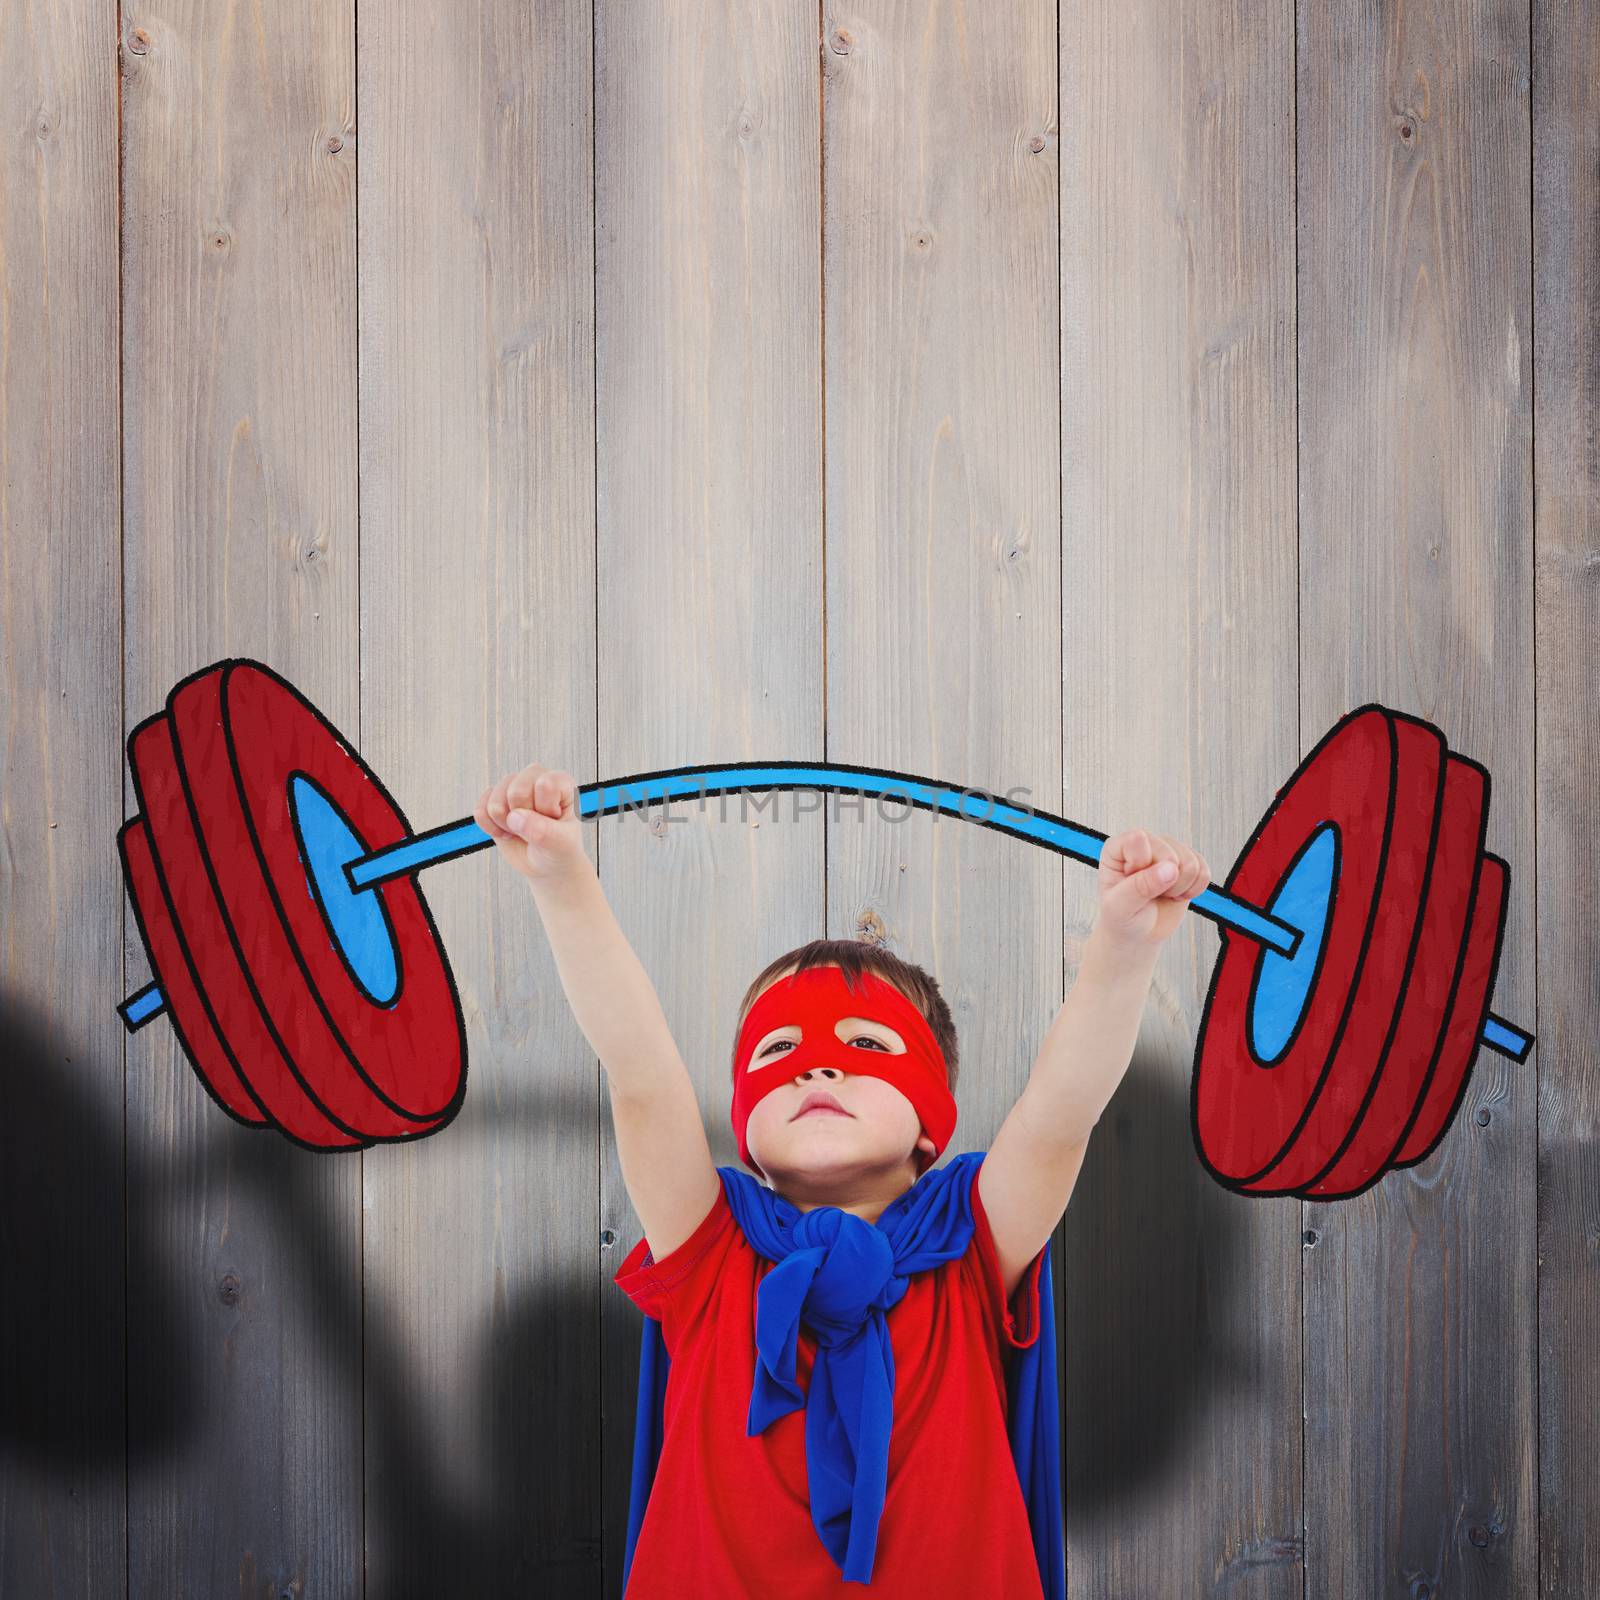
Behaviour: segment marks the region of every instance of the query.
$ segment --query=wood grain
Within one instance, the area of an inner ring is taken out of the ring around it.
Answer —
[[[1493,1006],[1503,1016],[1534,1014],[1531,270],[1527,18],[1521,7],[1424,4],[1400,10],[1301,9],[1299,57],[1301,748],[1348,708],[1373,698],[1429,720],[1494,775],[1486,847],[1510,862],[1510,905]],[[1344,1203],[1304,1207],[1319,1244],[1307,1252],[1305,1333],[1308,1595],[1521,1596],[1534,1593],[1537,1551],[1534,1202],[1536,1070],[1480,1049],[1454,1128],[1432,1157]]]
[[[354,67],[350,16],[303,0],[265,13],[234,13],[192,2],[124,18],[122,313],[126,729],[160,708],[177,679],[223,656],[258,656],[291,679],[358,742]],[[128,1480],[129,1595],[348,1593],[362,1568],[360,1159],[321,1159],[221,1117],[162,1025],[128,1044],[129,1244],[174,1263],[176,1293],[142,1274],[128,1282],[128,1440],[171,1435],[169,1448]],[[131,970],[145,965],[132,915],[125,916]]]
[[[122,985],[121,877],[113,839],[121,817],[121,613],[117,351],[117,83],[96,4],[69,0],[39,9],[0,3],[0,107],[0,522],[0,1301],[0,1594],[105,1597],[126,1593],[126,1391],[123,1353],[129,1259],[125,1252],[123,1032],[113,1007]]]
[[[1600,940],[1600,875],[1595,818],[1600,779],[1596,710],[1600,703],[1600,348],[1600,16],[1594,7],[1541,4],[1532,7],[1533,378],[1534,386],[1536,701],[1537,993],[1538,1153],[1538,1593],[1567,1600],[1600,1592],[1600,1382],[1593,1344],[1600,1317]]]
[[[1296,758],[1293,56],[1290,13],[1260,5],[1192,10],[1095,3],[1061,10],[1062,238],[1063,729],[1069,812],[1109,831],[1140,825],[1193,842],[1220,880]],[[1188,1103],[1195,1038],[1219,941],[1213,925],[1191,918],[1162,954],[1129,1076],[1103,1118],[1066,1221],[1067,1515],[1071,1595],[1243,1596],[1300,1600],[1305,1576],[1301,1519],[1300,1222],[1293,1202],[1249,1200],[1214,1186],[1195,1160]],[[1093,924],[1095,880],[1078,870],[1067,881],[1068,962]]]

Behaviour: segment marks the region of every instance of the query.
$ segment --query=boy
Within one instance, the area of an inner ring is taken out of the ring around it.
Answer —
[[[742,1156],[768,1184],[714,1166],[694,1089],[649,979],[613,917],[582,843],[572,775],[533,764],[485,792],[473,815],[507,861],[529,880],[570,1005],[608,1075],[622,1174],[645,1233],[614,1279],[660,1325],[672,1366],[660,1459],[626,1580],[629,1600],[692,1596],[817,1600],[865,1583],[884,1597],[1042,1596],[1040,1569],[1008,1441],[1004,1358],[1039,1335],[1039,1269],[1080,1170],[1089,1136],[1128,1066],[1159,948],[1211,877],[1203,857],[1168,837],[1134,829],[1107,840],[1098,869],[1099,907],[1074,986],[1046,1034],[1028,1082],[986,1154],[968,1153],[929,1173],[954,1131],[957,1052],[952,1018],[931,975],[882,949],[850,941],[817,941],[779,958],[754,980],[741,1006],[733,1066],[733,1120]]]

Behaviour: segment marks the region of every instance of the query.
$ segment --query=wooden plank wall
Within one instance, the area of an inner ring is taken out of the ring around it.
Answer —
[[[64,0],[33,20],[29,43],[21,44],[19,7],[0,5],[0,26],[16,42],[0,51],[0,622],[0,1594],[118,1596],[126,1591],[126,1282],[134,1271],[170,1295],[175,1285],[135,1240],[126,1249],[122,1028],[113,1007],[124,981],[121,874],[113,840],[122,816],[118,391],[118,116],[114,53],[96,26],[105,9],[94,0]]]
[[[1532,353],[1536,400],[1533,440],[1535,698],[1536,1012],[1541,1038],[1537,1057],[1537,1484],[1539,1495],[1538,1592],[1574,1596],[1600,1592],[1600,1535],[1596,1534],[1597,1443],[1600,1439],[1600,1365],[1594,1358],[1594,1330],[1600,1327],[1600,1029],[1596,1025],[1600,940],[1597,934],[1596,798],[1600,791],[1600,359],[1600,7],[1538,4],[1532,15]]]
[[[1493,775],[1487,847],[1509,861],[1513,887],[1494,1005],[1506,1017],[1534,1016],[1534,728],[1530,172],[1527,13],[1506,2],[1482,8],[1466,29],[1452,7],[1427,5],[1402,28],[1373,13],[1308,9],[1302,22],[1298,103],[1301,719],[1303,738],[1370,697],[1429,717]],[[1361,1593],[1404,1582],[1414,1594],[1535,1593],[1538,1579],[1535,1194],[1537,1147],[1535,1072],[1481,1051],[1451,1135],[1428,1162],[1338,1207],[1306,1207],[1319,1242],[1305,1253],[1306,1518],[1308,1570],[1333,1593]]]
[[[1140,824],[1195,842],[1219,877],[1302,752],[1296,715],[1293,13],[1267,5],[1176,10],[1155,0],[1092,0],[1060,11],[1063,768],[1069,812],[1109,831]],[[1248,1201],[1211,1183],[1193,1155],[1188,1091],[1194,1042],[1219,941],[1213,926],[1193,918],[1162,953],[1129,1075],[1102,1121],[1066,1219],[1067,1509],[1070,1592],[1092,1596],[1222,1594],[1277,1600],[1303,1594],[1300,1301],[1301,1215],[1292,1200]],[[1093,923],[1093,877],[1075,873],[1068,884],[1069,961]]]
[[[219,1116],[162,1024],[126,1038],[112,1006],[149,973],[113,848],[132,799],[121,742],[181,676],[223,655],[260,655],[302,687],[383,774],[417,827],[462,816],[496,776],[534,759],[589,780],[697,761],[818,758],[899,768],[1005,791],[1108,830],[1139,823],[1194,840],[1221,876],[1276,787],[1342,711],[1371,698],[1429,718],[1495,775],[1488,847],[1511,862],[1511,909],[1495,1007],[1540,1034],[1529,1064],[1481,1054],[1454,1130],[1432,1158],[1340,1206],[1239,1199],[1206,1180],[1190,1147],[1187,1077],[1217,934],[1194,918],[1163,954],[1137,1051],[1056,1241],[1072,1596],[1587,1596],[1600,1587],[1600,1398],[1588,1334],[1600,1317],[1595,845],[1600,433],[1600,19],[1557,0],[1413,8],[906,0],[719,8],[590,0],[326,8],[0,4],[0,673],[0,1231],[9,1313],[0,1318],[0,1596],[618,1594],[640,1326],[609,1280],[639,1234],[614,1153],[608,1099],[521,884],[486,855],[426,877],[470,1028],[468,1104],[443,1137],[321,1160]],[[962,1035],[957,1151],[988,1145],[1072,976],[1094,912],[1093,875],[985,830],[789,796],[607,819],[587,840],[695,1075],[718,1162],[734,1163],[726,1082],[734,1006],[757,967],[820,932],[881,941],[939,974]]]
[[[155,712],[176,680],[224,655],[259,656],[297,684],[360,747],[359,670],[353,31],[348,13],[300,0],[241,29],[224,9],[198,2],[124,18],[122,108],[122,615],[125,731]],[[129,1442],[172,1432],[171,1447],[127,1476],[127,1582],[130,1595],[337,1592],[362,1565],[362,1161],[319,1158],[226,1121],[197,1086],[168,1026],[155,1025],[127,1042],[125,1083],[129,1252],[171,1261],[175,1283],[130,1272],[126,1298]],[[124,931],[129,975],[143,982],[144,956],[130,908]]]

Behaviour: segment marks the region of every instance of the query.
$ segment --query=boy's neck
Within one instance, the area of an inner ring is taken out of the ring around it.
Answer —
[[[802,1213],[828,1205],[859,1218],[874,1226],[883,1212],[913,1186],[917,1175],[904,1171],[897,1179],[891,1180],[886,1192],[867,1179],[859,1186],[860,1192],[853,1192],[841,1199],[799,1198],[774,1190]]]

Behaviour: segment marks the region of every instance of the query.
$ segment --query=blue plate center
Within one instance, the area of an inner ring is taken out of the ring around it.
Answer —
[[[289,807],[307,874],[308,888],[327,925],[334,949],[339,952],[357,984],[375,1005],[389,1006],[398,994],[400,974],[396,943],[379,890],[352,890],[343,868],[349,862],[369,852],[334,801],[308,776],[297,772],[289,782]]]
[[[1328,821],[1312,835],[1275,890],[1265,909],[1303,931],[1295,955],[1289,958],[1264,945],[1248,1017],[1249,1040],[1252,1051],[1262,1066],[1274,1065],[1291,1043],[1312,989],[1333,905],[1339,854],[1338,826]]]

